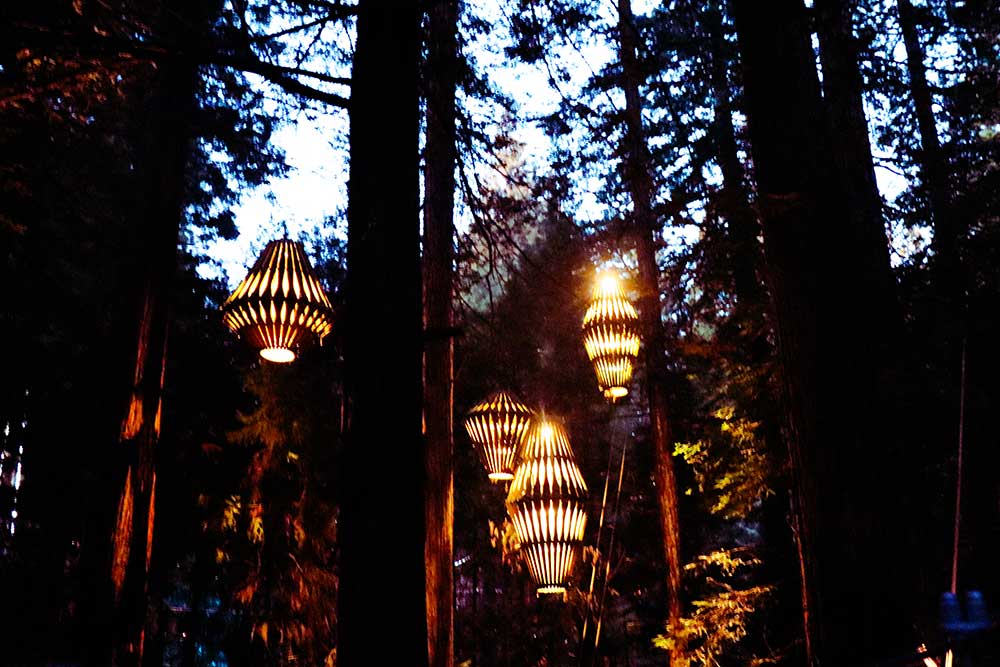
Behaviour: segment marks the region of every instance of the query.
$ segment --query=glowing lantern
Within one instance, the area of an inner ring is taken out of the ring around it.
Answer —
[[[587,492],[586,484],[574,458],[565,428],[558,422],[542,418],[536,419],[526,439],[507,499],[508,511],[530,574],[536,585],[538,594],[562,593],[572,570],[579,546],[583,539],[586,520],[584,503]]]
[[[240,333],[259,349],[261,357],[274,363],[289,363],[296,358],[295,349],[315,336],[320,342],[332,330],[332,310],[330,302],[314,272],[302,245],[294,241],[284,239],[270,242],[264,250],[242,282],[222,306],[223,320],[232,331]]]
[[[517,452],[524,437],[528,431],[532,416],[532,411],[508,392],[498,391],[470,409],[465,421],[465,427],[480,456],[489,478],[493,483],[513,479]]]
[[[606,274],[599,278],[592,301],[588,308],[583,321],[584,343],[587,354],[594,367],[600,388],[606,397],[614,401],[627,395],[635,361],[639,353],[638,315],[633,305],[629,302],[619,281],[614,275]]]

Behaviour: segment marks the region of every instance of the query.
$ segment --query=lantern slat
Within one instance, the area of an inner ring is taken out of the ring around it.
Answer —
[[[532,411],[515,397],[507,392],[499,391],[472,407],[467,414],[465,428],[478,453],[491,481],[495,483],[512,479],[518,451],[532,419]]]
[[[284,239],[269,242],[245,278],[222,306],[223,321],[233,331],[245,337],[257,348],[264,359],[278,363],[286,363],[295,360],[297,347],[315,339],[321,342],[332,329],[332,309],[328,298],[319,285],[303,246],[299,242]],[[313,286],[312,290],[302,288],[307,284]]]
[[[598,282],[583,321],[584,344],[587,355],[594,367],[600,389],[608,399],[614,401],[627,395],[640,345],[638,330],[638,315],[633,305],[629,302],[619,281],[613,275],[605,275]]]
[[[534,421],[524,441],[521,460],[514,474],[507,500],[508,511],[527,566],[539,594],[563,593],[575,560],[576,551],[583,539],[586,517],[584,504],[587,494],[587,487],[575,461],[565,428],[556,421],[542,418]]]

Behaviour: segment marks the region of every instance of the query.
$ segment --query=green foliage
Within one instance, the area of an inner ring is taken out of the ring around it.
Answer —
[[[691,602],[691,612],[681,619],[679,629],[655,637],[654,644],[659,648],[670,651],[679,646],[683,652],[683,659],[689,667],[707,667],[723,664],[740,664],[753,666],[776,662],[775,656],[757,657],[744,651],[741,643],[753,629],[755,617],[774,592],[773,586],[751,584],[754,570],[761,562],[740,549],[715,551],[699,556],[697,560],[685,566],[685,572],[702,591],[701,597]]]
[[[760,435],[760,422],[737,416],[735,405],[716,410],[712,415],[716,420],[705,429],[710,437],[691,443],[675,443],[675,454],[682,457],[692,468],[697,490],[703,500],[707,502],[709,511],[728,520],[749,518],[764,498],[774,492],[770,487],[772,471],[771,457]],[[690,488],[685,492],[691,494],[694,490]]]
[[[336,514],[328,483],[331,467],[327,453],[336,436],[321,411],[304,399],[317,388],[302,378],[303,367],[277,368],[267,366],[251,370],[246,377],[248,389],[256,399],[255,410],[240,416],[240,427],[230,434],[230,446],[247,448],[251,455],[238,492],[223,499],[218,516],[209,526],[217,543],[215,559],[227,583],[224,588],[245,629],[276,664],[332,664],[334,652],[337,578],[334,556],[336,545]]]

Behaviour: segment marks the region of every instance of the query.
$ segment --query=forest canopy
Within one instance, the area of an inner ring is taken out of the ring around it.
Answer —
[[[423,665],[429,667],[656,665],[703,667],[993,664],[998,652],[995,617],[1000,481],[992,464],[1000,326],[1000,7],[995,0],[710,1],[670,0],[45,0],[0,8],[0,337],[8,353],[0,380],[0,663],[21,666]]]

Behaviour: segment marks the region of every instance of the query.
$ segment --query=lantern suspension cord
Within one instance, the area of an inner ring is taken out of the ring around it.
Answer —
[[[627,451],[630,439],[626,437],[623,443],[614,509],[614,522],[611,526],[608,551],[608,556],[605,560],[605,574],[598,609],[598,613],[595,631],[593,656],[595,661],[600,638],[605,603],[609,585],[611,561],[611,555],[614,547],[620,502],[621,492],[623,484],[624,471]]]
[[[950,589],[951,593],[957,593],[957,589],[959,558],[959,550],[961,519],[961,501],[963,481],[964,427],[966,380],[966,360],[967,336],[963,336],[962,344],[960,374],[959,414],[957,455],[956,468],[956,485],[955,506],[953,528],[953,545]]]
[[[587,597],[588,603],[588,613],[585,615],[583,629],[581,635],[581,640],[585,641],[590,618],[590,612],[598,565],[603,527],[605,517],[610,477],[612,469],[613,457],[613,447],[609,447],[608,461],[598,525],[598,531],[596,539],[594,555]]]

